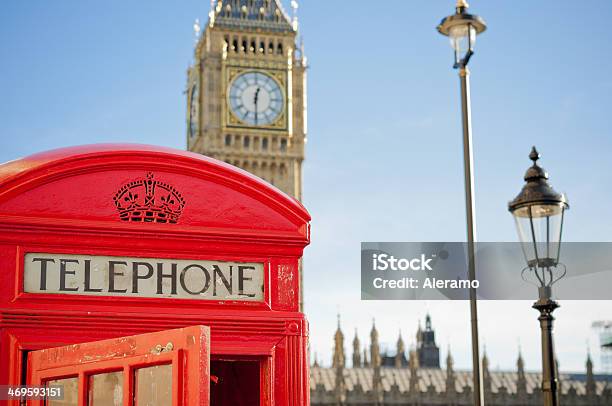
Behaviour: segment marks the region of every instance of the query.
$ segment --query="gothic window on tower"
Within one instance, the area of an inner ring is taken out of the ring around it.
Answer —
[[[268,149],[268,145],[269,141],[268,138],[263,138],[262,141],[262,149],[265,151],[269,150]]]
[[[281,139],[280,148],[281,152],[286,152],[287,150],[287,140],[285,139]]]
[[[232,50],[235,52],[237,52],[238,48],[238,43],[237,39],[234,39],[232,43]]]
[[[246,135],[243,139],[243,145],[245,149],[248,149],[250,146],[250,138],[247,136]]]
[[[259,137],[254,137],[253,142],[253,147],[255,150],[259,149]]]
[[[274,47],[273,42],[269,42],[268,48],[268,52],[269,54],[273,54],[274,52]]]
[[[277,53],[279,55],[283,55],[283,47],[282,43],[280,43],[278,44]]]
[[[225,138],[225,145],[227,146],[231,146],[232,141],[231,136],[232,135],[226,135]]]
[[[263,54],[265,51],[265,43],[262,41],[261,40],[259,47],[259,53]]]

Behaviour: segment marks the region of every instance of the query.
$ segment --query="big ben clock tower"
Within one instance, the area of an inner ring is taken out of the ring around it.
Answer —
[[[208,23],[197,40],[194,62],[188,71],[187,94],[187,145],[189,150],[212,157],[242,168],[262,178],[298,200],[302,199],[302,166],[306,136],[306,59],[301,50],[296,47],[297,19],[288,17],[279,0],[217,0],[213,4]],[[296,2],[292,1],[295,16]]]

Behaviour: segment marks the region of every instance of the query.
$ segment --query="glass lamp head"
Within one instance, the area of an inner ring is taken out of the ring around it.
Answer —
[[[486,23],[481,17],[467,13],[468,4],[464,1],[458,1],[456,9],[456,13],[443,19],[437,28],[441,34],[449,37],[451,45],[454,50],[455,59],[454,68],[465,67],[473,53],[476,36],[486,30]]]
[[[519,237],[528,267],[535,270],[539,268],[548,270],[557,266],[559,262],[560,248],[563,227],[564,213],[569,207],[566,196],[556,192],[548,182],[548,173],[536,163],[540,156],[534,146],[529,156],[534,163],[527,171],[524,178],[526,182],[518,196],[509,203],[509,211],[513,214],[516,224]]]

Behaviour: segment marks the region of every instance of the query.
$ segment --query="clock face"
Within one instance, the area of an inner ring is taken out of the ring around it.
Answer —
[[[240,120],[245,123],[256,126],[269,125],[277,120],[284,108],[284,99],[283,94],[279,85],[271,76],[261,72],[248,72],[240,75],[230,84],[229,93],[229,102],[232,113]]]
[[[197,126],[197,105],[199,97],[198,85],[194,84],[191,91],[190,109],[189,118],[189,133],[190,137],[196,136]]]

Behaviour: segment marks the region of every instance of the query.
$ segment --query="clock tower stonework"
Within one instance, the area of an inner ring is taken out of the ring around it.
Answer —
[[[288,17],[279,0],[216,0],[209,15],[209,21],[197,41],[193,65],[189,67],[187,85],[187,149],[221,160],[257,175],[298,200],[302,200],[302,169],[306,139],[306,59],[301,49],[296,46],[297,19]]]

